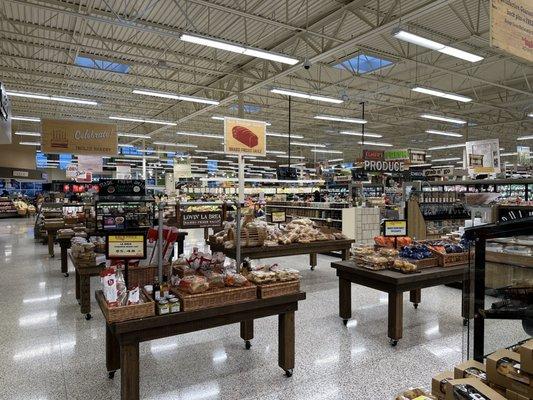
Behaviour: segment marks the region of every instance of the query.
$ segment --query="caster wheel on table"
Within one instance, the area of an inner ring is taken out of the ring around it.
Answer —
[[[111,371],[109,372],[108,373],[108,378],[110,379],[114,379],[115,373],[117,371]]]
[[[64,277],[69,277],[69,273],[67,272],[68,273],[64,273]]]
[[[418,309],[419,304],[418,303],[414,303],[413,305],[415,309]]]
[[[315,266],[311,266],[310,268],[313,272],[315,270]]]
[[[246,350],[252,349],[251,348],[252,346],[250,341],[248,340],[245,341],[245,346]]]
[[[54,258],[56,256],[53,254],[49,256],[52,258]]]
[[[85,315],[85,319],[88,320],[90,320],[92,317],[90,313],[89,313]]]
[[[392,339],[390,339],[390,345],[393,347],[397,346],[398,342],[398,340]]]
[[[463,326],[467,326],[469,321],[468,319],[464,318],[463,321]]]
[[[343,319],[343,323],[345,327],[346,325],[347,327],[348,319]]]
[[[287,377],[292,377],[293,373],[293,369],[289,369],[285,371],[286,378]]]

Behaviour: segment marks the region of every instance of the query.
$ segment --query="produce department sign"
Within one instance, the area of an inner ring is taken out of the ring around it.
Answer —
[[[197,228],[201,228],[220,227],[222,224],[222,213],[219,211],[200,211],[196,212],[184,212],[180,213],[180,228],[185,229]]]
[[[106,124],[78,121],[46,119],[42,121],[42,149],[43,153],[72,153],[78,155],[117,155],[118,137],[115,124]]]
[[[262,121],[258,121],[224,117],[224,136],[225,152],[227,153],[247,155],[266,155],[266,123]]]
[[[383,172],[402,172],[404,169],[404,165],[403,161],[384,161],[364,160],[364,171]]]
[[[146,259],[146,236],[142,234],[137,233],[135,234],[106,235],[106,257],[110,259]]]
[[[490,41],[491,45],[511,54],[533,63],[533,2],[530,0],[492,0],[490,10]]]

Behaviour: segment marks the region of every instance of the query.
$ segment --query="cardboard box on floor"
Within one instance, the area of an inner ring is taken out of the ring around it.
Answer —
[[[520,356],[520,362],[522,371],[527,373],[533,375],[533,340],[529,340],[521,345],[518,349]]]
[[[446,400],[472,399],[479,398],[479,394],[480,394],[491,400],[506,400],[505,397],[499,394],[488,386],[483,383],[478,379],[474,378],[466,378],[464,379],[458,379],[450,380],[446,385]],[[477,393],[478,397],[471,396]]]
[[[451,371],[446,371],[439,374],[432,378],[432,394],[439,400],[445,400],[446,393],[445,391],[447,382],[454,379],[454,373]]]
[[[506,398],[509,400],[529,400],[528,397],[524,396],[509,390],[506,390]]]
[[[479,379],[484,383],[488,384],[486,369],[485,365],[481,363],[474,360],[469,360],[458,365],[454,369],[454,379],[474,378]]]
[[[520,354],[504,349],[501,350],[499,350],[487,357],[486,365],[488,380],[492,383],[510,390],[516,393],[529,398],[533,398],[533,379],[527,374],[523,373],[520,369]]]

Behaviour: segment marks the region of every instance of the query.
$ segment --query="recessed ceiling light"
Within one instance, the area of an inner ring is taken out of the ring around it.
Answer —
[[[361,132],[345,131],[340,131],[339,134],[344,135],[351,136],[355,136],[362,137],[363,135]],[[383,137],[382,135],[378,134],[365,132],[364,134],[364,137],[379,138]]]
[[[311,94],[290,90],[283,89],[279,88],[275,88],[270,91],[273,93],[279,94],[287,96],[297,97],[306,99],[319,101],[337,104],[343,103],[343,100],[329,97],[325,96]]]
[[[464,96],[433,89],[421,87],[415,87],[410,90],[417,92],[434,96],[444,98],[461,102],[468,102],[472,101],[472,99],[468,97]]]
[[[71,103],[87,105],[98,105],[97,101],[59,96],[44,94],[31,93],[16,91],[6,91],[6,94],[13,97],[19,97],[36,99],[43,100],[49,100],[54,101]]]
[[[440,121],[458,124],[465,124],[468,122],[467,121],[459,119],[442,116],[438,115],[427,114],[423,114],[419,116],[422,118]]]
[[[316,115],[314,118],[316,119],[332,121],[344,122],[349,123],[362,124],[366,124],[367,120],[357,118],[343,117],[338,116],[322,115]]]
[[[134,118],[126,117],[110,116],[109,119],[116,120],[127,121],[131,122],[146,123],[164,125],[175,126],[178,124],[177,123],[165,121],[146,119]]]
[[[463,135],[458,133],[450,132],[435,130],[430,129],[425,131],[427,133],[444,136],[453,137],[462,137]]]
[[[183,95],[168,93],[139,89],[135,89],[131,93],[156,97],[165,98],[184,101],[205,104],[214,105],[218,105],[220,102],[213,100],[199,97]]]

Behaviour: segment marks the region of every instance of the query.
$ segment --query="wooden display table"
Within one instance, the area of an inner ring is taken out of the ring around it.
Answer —
[[[339,280],[339,311],[345,325],[352,315],[351,306],[351,283],[357,284],[388,293],[388,335],[391,345],[395,346],[403,334],[403,292],[410,291],[410,300],[416,309],[421,301],[421,289],[453,282],[463,282],[463,287],[469,286],[468,267],[464,265],[449,267],[438,267],[423,269],[420,273],[406,274],[390,270],[376,271],[356,266],[352,261],[332,262],[331,267],[336,269]],[[463,295],[462,317],[469,318],[468,312],[467,297]]]
[[[67,250],[70,249],[71,245],[71,238],[58,238],[57,240],[60,246],[61,252],[61,273],[63,273],[65,277],[69,277],[68,268],[68,261]]]
[[[121,400],[139,400],[139,343],[142,342],[236,323],[240,322],[240,336],[245,341],[246,349],[250,348],[250,342],[253,338],[253,321],[257,319],[278,314],[278,364],[285,372],[287,376],[292,376],[295,360],[295,312],[298,307],[298,302],[306,298],[305,291],[293,294],[266,299],[257,299],[236,304],[199,310],[133,320],[116,323],[106,323],[106,365],[109,377],[113,378],[116,370],[121,369]],[[96,291],[96,298],[104,315],[105,301],[102,291]]]
[[[76,286],[75,287],[76,298],[80,306],[81,313],[85,315],[86,320],[90,320],[92,318],[91,314],[91,289],[90,278],[93,276],[99,276],[100,272],[105,268],[105,264],[90,266],[80,266],[72,256],[71,252],[68,250],[68,256],[71,260],[75,269]]]
[[[64,228],[45,228],[46,232],[47,232],[47,236],[48,252],[50,257],[55,257],[54,248],[54,244],[56,235],[58,230]]]
[[[309,254],[311,269],[315,268],[317,264],[317,253],[325,253],[335,251],[341,251],[343,261],[349,259],[349,251],[354,240],[350,239],[340,239],[342,240],[324,241],[318,241],[307,243],[294,243],[287,245],[268,246],[256,247],[241,247],[241,258],[259,259],[280,257],[305,254]],[[227,249],[221,244],[214,243],[211,239],[209,242],[211,252],[222,252],[229,257],[235,259],[236,255],[236,248]]]

